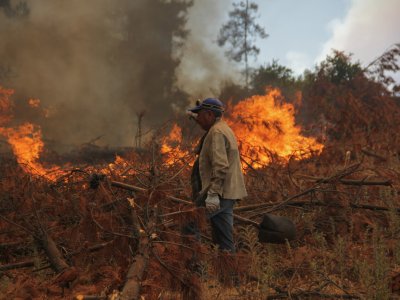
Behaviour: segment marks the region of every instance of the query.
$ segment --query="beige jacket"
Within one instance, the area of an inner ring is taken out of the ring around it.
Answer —
[[[199,170],[202,186],[201,194],[205,193],[208,189],[208,193],[213,194],[215,193],[226,199],[240,199],[247,196],[242,170],[236,137],[230,127],[222,120],[217,120],[213,126],[209,130],[204,139],[199,156]]]

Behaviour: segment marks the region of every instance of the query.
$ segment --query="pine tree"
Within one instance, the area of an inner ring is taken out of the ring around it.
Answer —
[[[245,68],[245,77],[246,87],[248,87],[249,79],[249,64],[248,60],[249,56],[257,56],[259,52],[259,48],[254,44],[257,37],[265,38],[268,36],[263,28],[259,25],[255,23],[256,15],[258,9],[258,5],[251,1],[245,0],[247,1],[241,1],[233,4],[234,8],[229,14],[229,21],[222,26],[219,33],[217,41],[219,46],[224,47],[227,43],[230,45],[228,49],[225,53],[228,58],[237,62],[241,62],[244,58]]]

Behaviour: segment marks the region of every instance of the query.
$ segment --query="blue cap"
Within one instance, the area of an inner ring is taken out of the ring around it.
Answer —
[[[200,100],[196,101],[196,106],[187,110],[197,114],[202,109],[215,111],[220,112],[224,112],[224,107],[223,103],[219,100],[215,98],[207,98],[202,101],[203,102],[198,101]]]

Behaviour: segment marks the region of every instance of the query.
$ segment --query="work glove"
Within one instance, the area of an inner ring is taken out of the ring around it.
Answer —
[[[218,194],[208,194],[206,200],[205,199],[206,209],[209,214],[210,212],[210,214],[215,212],[220,209],[220,200]]]

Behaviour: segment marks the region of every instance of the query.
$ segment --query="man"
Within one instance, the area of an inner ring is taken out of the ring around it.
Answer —
[[[237,142],[235,135],[228,125],[222,119],[224,108],[223,104],[220,100],[213,98],[209,98],[197,103],[196,107],[188,110],[196,114],[196,121],[202,129],[206,131],[199,144],[197,151],[198,157],[194,165],[192,173],[192,184],[194,197],[197,205],[205,205],[209,219],[210,218],[214,243],[218,245],[220,249],[235,252],[235,248],[233,238],[233,208],[235,201],[247,196],[241,165]]]

